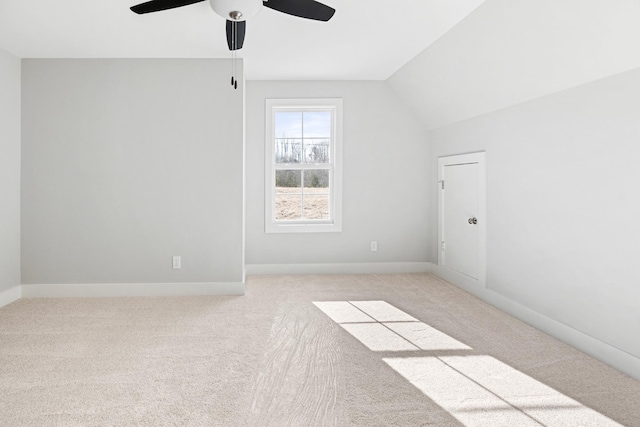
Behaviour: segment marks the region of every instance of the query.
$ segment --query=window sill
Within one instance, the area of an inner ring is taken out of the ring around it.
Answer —
[[[280,223],[274,223],[273,222],[265,224],[265,231],[267,234],[292,233],[312,233],[335,232],[341,232],[342,228],[340,224],[332,223],[321,223],[317,224],[307,223],[296,223],[292,224]]]

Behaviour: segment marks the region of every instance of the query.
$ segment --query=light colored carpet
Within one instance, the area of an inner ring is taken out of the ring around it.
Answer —
[[[249,277],[245,297],[193,297],[57,299],[24,299],[0,309],[0,426],[460,426],[640,426],[640,382],[629,377],[520,322],[451,285],[427,274],[393,275],[279,276]]]

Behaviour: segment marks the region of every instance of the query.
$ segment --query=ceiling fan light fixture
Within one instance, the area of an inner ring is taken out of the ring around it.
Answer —
[[[257,15],[260,11],[263,5],[262,0],[209,0],[211,8],[213,9],[215,13],[226,19],[240,22]]]

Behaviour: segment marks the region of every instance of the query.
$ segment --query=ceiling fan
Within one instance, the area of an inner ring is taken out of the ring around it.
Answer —
[[[335,13],[335,9],[314,0],[208,0],[214,12],[226,19],[226,33],[229,50],[235,51],[243,47],[246,31],[246,19],[256,15],[261,10],[262,6],[287,14],[303,18],[321,21],[329,21]],[[133,6],[129,9],[138,14],[145,14],[185,6],[206,0],[153,0]]]

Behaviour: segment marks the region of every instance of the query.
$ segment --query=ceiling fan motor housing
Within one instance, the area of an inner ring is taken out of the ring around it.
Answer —
[[[217,14],[228,20],[237,21],[243,21],[258,14],[261,9],[263,4],[262,0],[209,0],[212,8]]]

